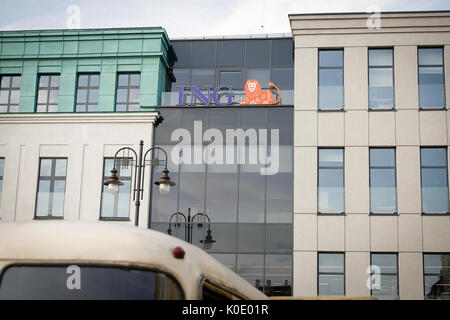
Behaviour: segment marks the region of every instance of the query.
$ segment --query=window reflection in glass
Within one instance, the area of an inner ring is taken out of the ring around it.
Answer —
[[[395,148],[370,148],[370,193],[371,213],[396,213],[396,176],[395,153]]]
[[[269,60],[270,56],[270,42],[266,40],[247,40],[246,62],[247,66],[269,66],[270,62]],[[246,79],[251,79],[250,77]]]
[[[244,40],[226,40],[222,41],[217,41],[217,67],[233,67],[244,66],[245,56],[244,52],[245,52],[244,44],[245,44]]]
[[[344,172],[343,157],[344,149],[319,149],[318,156],[319,164],[318,193],[318,207],[320,213],[344,213]]]
[[[446,253],[444,254],[424,254],[424,291],[425,299],[437,299],[450,300],[450,254]]]
[[[394,104],[393,62],[393,49],[369,49],[369,108],[376,109],[388,109],[393,108]]]
[[[100,215],[101,218],[113,218],[111,219],[129,218],[129,212],[131,196],[132,168],[131,158],[117,158],[115,167],[117,171],[117,175],[124,184],[120,186],[117,194],[113,194],[109,191],[107,186],[103,185],[102,190],[101,212]],[[104,172],[102,182],[107,180],[111,174],[111,171],[114,166],[114,158],[104,158]]]
[[[398,283],[397,254],[379,253],[371,253],[371,265],[379,268],[380,273],[374,274],[375,271],[372,267],[372,276],[375,277],[380,276],[379,288],[371,288],[371,295],[379,299],[386,300],[398,299],[399,292],[398,291]]]
[[[421,108],[443,108],[445,104],[444,74],[443,73],[443,48],[418,48],[418,60],[419,64],[418,68],[419,72],[419,104]]]
[[[67,159],[49,158],[40,158],[40,165],[37,195],[35,214],[36,217],[55,217],[59,218],[63,216],[66,178]]]
[[[345,274],[344,253],[318,253],[318,295],[324,296],[345,295]]]
[[[319,50],[319,109],[342,109],[344,101],[343,100],[343,50]]]
[[[192,56],[191,67],[215,67],[215,53],[216,41],[192,41]]]
[[[422,197],[422,211],[425,213],[448,213],[448,189],[447,166],[447,148],[421,148],[421,175]]]

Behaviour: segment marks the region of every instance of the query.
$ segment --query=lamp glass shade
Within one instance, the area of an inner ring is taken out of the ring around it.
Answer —
[[[119,185],[116,183],[109,183],[108,186],[108,191],[113,194],[114,194],[114,195],[118,193],[119,189]]]
[[[165,183],[160,183],[159,186],[159,190],[160,194],[165,195],[169,193],[171,188],[170,185],[171,184]]]

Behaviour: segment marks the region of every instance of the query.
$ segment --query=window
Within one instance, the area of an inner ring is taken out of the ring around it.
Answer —
[[[37,99],[37,107],[36,112],[57,112],[58,106],[58,97],[59,91],[60,75],[39,75],[39,85]]]
[[[100,219],[118,219],[116,220],[124,219],[129,220],[130,201],[131,193],[132,168],[131,164],[132,158],[120,158],[116,159],[116,163],[117,175],[120,181],[124,183],[123,185],[119,186],[119,190],[117,194],[113,194],[109,192],[107,186],[103,185],[103,182],[107,180],[111,174],[111,171],[114,166],[114,158],[104,158],[104,170],[102,182],[102,198]]]
[[[398,299],[399,295],[398,291],[398,275],[397,258],[397,254],[379,253],[371,253],[371,264],[372,268],[371,270],[372,282],[371,295],[379,299],[383,300],[387,300]],[[376,280],[379,275],[379,281]]]
[[[5,159],[4,158],[0,158],[0,200],[1,202],[1,198],[3,186],[4,170]]]
[[[20,91],[20,87],[21,75],[2,75],[0,78],[0,112],[18,112],[19,106]]]
[[[155,269],[149,269],[127,265],[123,266],[119,265],[113,266],[81,264],[75,264],[79,271],[74,273],[73,265],[66,265],[62,264],[34,264],[9,266],[2,275],[0,291],[0,300],[76,300],[177,300],[184,299],[184,293],[178,281],[169,274]],[[69,278],[71,274],[79,274],[81,291],[69,289]]]
[[[40,158],[38,189],[37,194],[37,201],[35,215],[36,218],[62,218],[63,214],[66,178],[67,159],[57,158]]]
[[[217,41],[217,67],[240,67],[244,65],[245,59],[245,45],[244,47],[245,42],[242,40],[226,40],[222,41]]]
[[[215,65],[215,56],[216,41],[192,41],[192,61],[191,63],[192,67],[208,67],[213,68]]]
[[[231,86],[233,90],[234,89],[243,89],[242,72],[238,70],[235,71],[220,71],[219,74],[219,85],[222,86]]]
[[[344,253],[318,253],[318,296],[326,296],[345,295],[345,265],[344,260],[345,256]]]
[[[443,67],[443,48],[419,48],[418,53],[419,88],[419,104],[420,108],[445,108],[444,72]]]
[[[85,112],[98,111],[98,99],[100,74],[79,74],[78,77],[77,87],[77,91],[76,112]]]
[[[425,299],[441,299],[450,300],[450,253],[440,254],[432,253],[434,254],[424,254],[424,291]]]
[[[370,204],[371,206],[370,213],[394,213],[397,211],[396,200],[396,165],[395,148],[370,148]]]
[[[369,69],[369,109],[390,109],[394,107],[394,91],[393,68],[393,49],[369,49],[368,53],[369,59],[368,63]]]
[[[118,76],[117,88],[116,101],[116,111],[139,111],[140,107],[139,105],[140,83],[140,74],[136,73],[119,73]]]
[[[421,148],[421,173],[422,213],[448,213],[448,189],[447,166],[447,148]]]
[[[344,104],[343,69],[343,50],[319,50],[319,109],[324,110],[337,110],[343,109]]]
[[[318,209],[319,213],[344,213],[344,163],[343,159],[344,155],[344,149],[327,149],[318,149]]]

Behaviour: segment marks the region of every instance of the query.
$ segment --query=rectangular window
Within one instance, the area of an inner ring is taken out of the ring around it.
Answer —
[[[393,300],[399,298],[398,279],[397,254],[387,253],[371,253],[371,281],[372,279],[371,295],[379,299],[384,300]]]
[[[344,51],[342,50],[319,50],[319,110],[338,110],[343,109],[344,103],[344,79],[343,59]]]
[[[420,108],[444,108],[445,106],[444,71],[443,62],[443,48],[418,48],[419,95],[419,104]]]
[[[396,165],[395,148],[370,148],[370,213],[394,213],[397,211],[396,198]]]
[[[0,158],[0,200],[1,202],[1,197],[3,188],[3,184],[4,168],[5,160],[4,158]]]
[[[432,254],[424,254],[424,293],[425,299],[435,299],[450,300],[450,253],[438,254],[434,253]]]
[[[345,257],[344,253],[318,253],[318,296],[341,296],[345,295],[345,263],[344,261]]]
[[[98,102],[99,86],[100,74],[79,74],[78,77],[77,85],[76,108],[76,112],[89,112],[98,111]]]
[[[19,106],[20,91],[20,87],[21,75],[2,75],[0,78],[0,113],[14,112],[18,112]]]
[[[40,75],[39,78],[36,112],[57,112],[58,106],[58,97],[59,91],[60,75],[51,75],[45,74],[47,75]]]
[[[64,199],[65,193],[66,177],[67,159],[61,158],[40,158],[39,175],[36,207],[35,214],[36,218],[63,218]]]
[[[140,73],[119,73],[117,82],[116,105],[116,111],[139,111],[140,109],[139,101],[140,93]]]
[[[393,49],[369,49],[368,53],[369,93],[369,109],[392,109],[394,106],[394,89],[393,66]]]
[[[344,149],[340,148],[336,149],[327,148],[318,150],[318,209],[319,213],[344,213]]]
[[[421,148],[421,179],[422,211],[424,213],[448,213],[448,188],[447,165],[447,148],[444,147],[440,148],[435,148],[427,147],[425,148]]]
[[[103,182],[107,180],[111,174],[111,171],[114,165],[114,158],[104,158],[104,170],[102,182],[102,192],[101,212],[100,215],[101,219],[129,219],[129,215],[131,191],[132,169],[131,163],[132,159],[130,158],[120,158],[116,159],[116,163],[117,175],[120,181],[124,183],[123,185],[119,186],[119,190],[117,194],[113,194],[108,191],[108,187],[103,184]]]

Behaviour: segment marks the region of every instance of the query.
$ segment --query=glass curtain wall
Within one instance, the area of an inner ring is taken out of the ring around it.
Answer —
[[[202,248],[257,287],[272,295],[290,295],[292,284],[292,193],[293,185],[292,108],[285,107],[269,108],[246,108],[159,108],[164,121],[155,130],[155,146],[163,147],[168,153],[170,177],[177,184],[168,195],[161,196],[155,187],[152,192],[152,228],[171,234]],[[274,171],[272,175],[261,175],[262,163],[267,160]],[[209,249],[203,244],[209,231],[215,241]],[[277,131],[279,135],[279,147],[270,147],[272,136]],[[195,215],[194,224],[186,224],[182,214],[187,217],[190,212],[191,219]],[[247,135],[243,139],[234,137],[237,128]],[[163,167],[154,167],[154,179],[160,176]],[[190,148],[180,149],[180,140],[184,141]],[[187,163],[176,163],[179,156]],[[213,142],[222,147],[213,150]],[[263,147],[266,138],[267,152]]]

